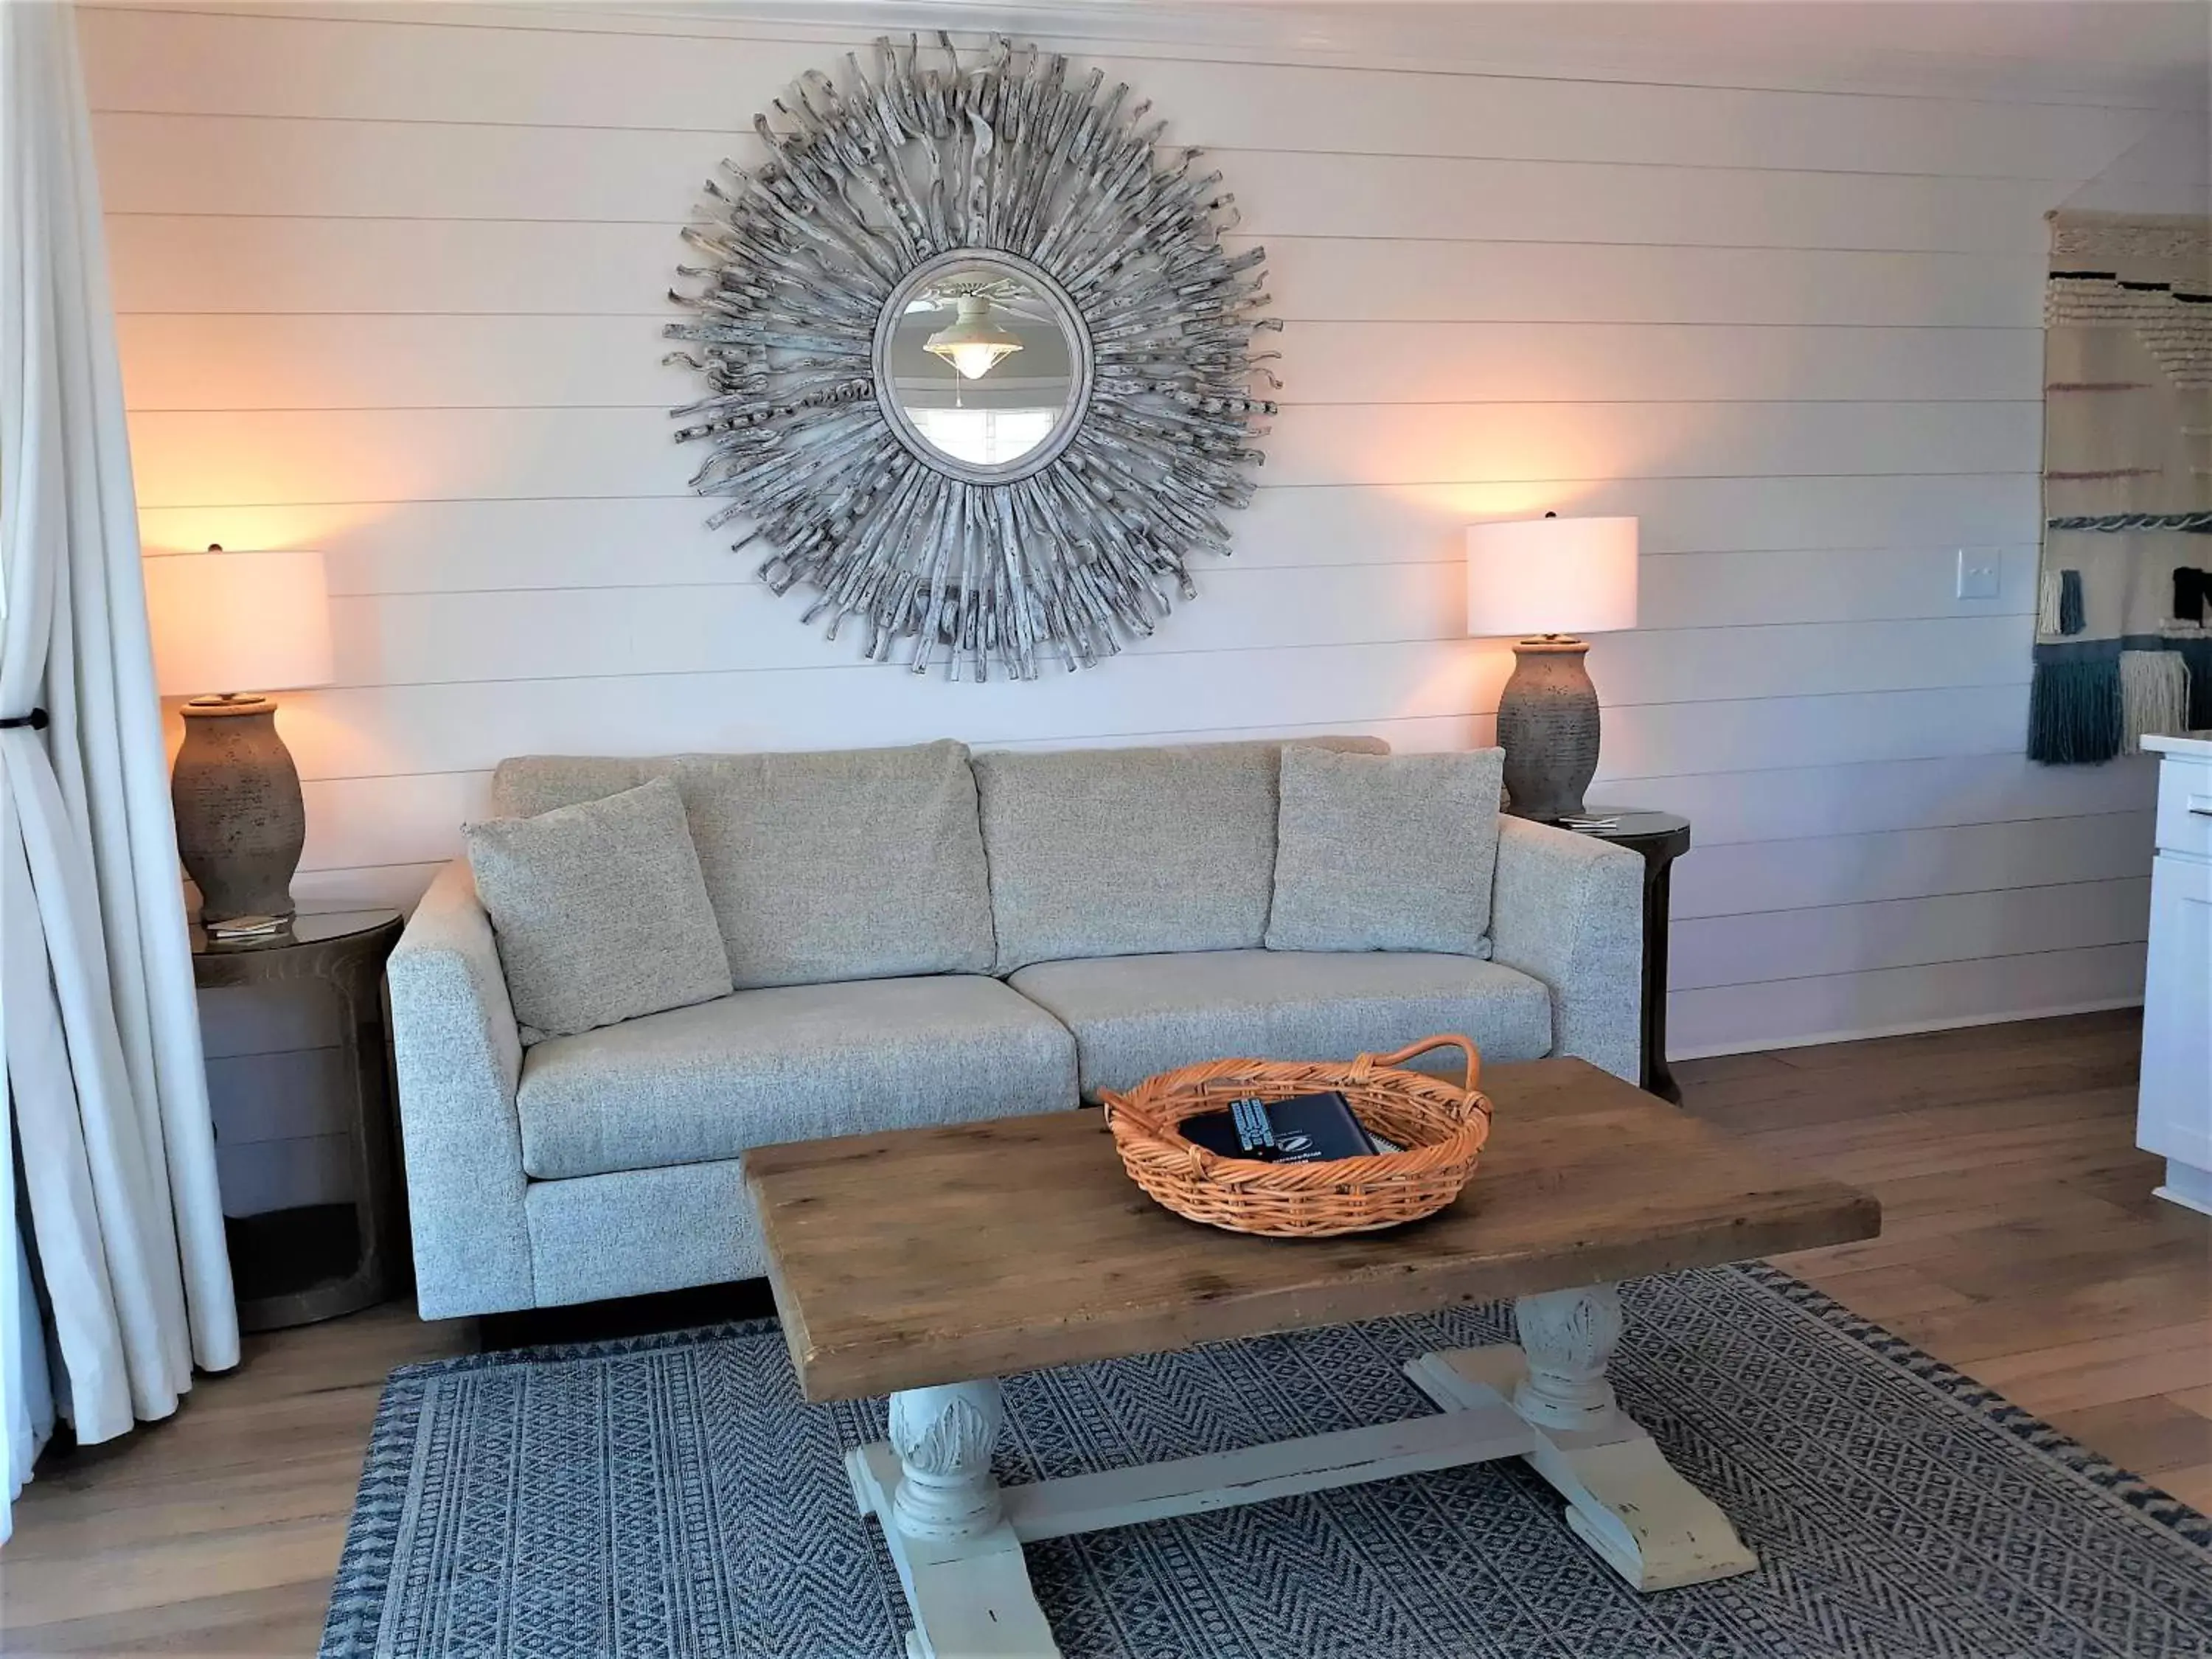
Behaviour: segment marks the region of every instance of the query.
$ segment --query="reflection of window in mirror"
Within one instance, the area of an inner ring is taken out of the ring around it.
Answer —
[[[975,409],[914,407],[908,411],[915,426],[927,441],[951,457],[975,465],[996,465],[1018,459],[1049,438],[1060,411],[1054,408]]]

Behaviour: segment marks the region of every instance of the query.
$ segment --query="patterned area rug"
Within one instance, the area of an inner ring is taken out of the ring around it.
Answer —
[[[1676,1466],[1717,1499],[1764,1561],[1753,1575],[1646,1597],[1631,1591],[1566,1531],[1557,1496],[1515,1461],[1417,1476],[1029,1547],[1038,1596],[1069,1659],[1867,1659],[2212,1656],[2212,1522],[1775,1269],[1701,1271],[1626,1287],[1630,1329],[1614,1364],[1623,1402],[1653,1431]],[[869,1522],[854,1514],[841,1454],[884,1434],[881,1402],[805,1406],[771,1322],[635,1341],[457,1360],[395,1371],[382,1401],[327,1626],[325,1659],[528,1656],[528,1659],[898,1659],[907,1617],[893,1569]],[[1009,1377],[999,1478],[1022,1482],[1412,1416],[1431,1409],[1398,1368],[1422,1351],[1507,1340],[1507,1310],[1489,1307]]]

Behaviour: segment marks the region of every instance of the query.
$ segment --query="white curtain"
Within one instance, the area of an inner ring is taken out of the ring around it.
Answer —
[[[99,1442],[173,1411],[194,1370],[235,1365],[239,1351],[150,649],[98,192],[70,8],[0,0],[0,721],[46,709],[49,725],[0,727],[0,1045],[22,1164],[24,1229],[34,1243],[62,1373],[53,1389],[81,1442]],[[18,1396],[28,1404],[43,1346],[21,1295],[20,1262],[0,1263],[0,1344],[10,1465],[0,1498],[11,1497],[24,1472],[13,1467]],[[0,1250],[21,1254],[16,1218],[0,1216]]]
[[[0,1401],[4,1401],[3,1443],[0,1443],[0,1543],[4,1543],[12,1530],[9,1508],[29,1477],[32,1463],[50,1435],[55,1418],[50,1378],[27,1249],[15,1221],[9,1220],[0,1248]],[[13,1203],[13,1160],[4,1172]]]

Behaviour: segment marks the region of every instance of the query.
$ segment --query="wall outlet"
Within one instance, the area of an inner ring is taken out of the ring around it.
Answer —
[[[2001,566],[1996,554],[1993,550],[1961,549],[1957,551],[1956,598],[1960,600],[1986,600],[1999,598],[2001,584]]]

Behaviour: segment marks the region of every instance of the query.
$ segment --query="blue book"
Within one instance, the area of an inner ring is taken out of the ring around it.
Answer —
[[[1379,1149],[1340,1092],[1334,1091],[1267,1103],[1249,1098],[1232,1103],[1231,1109],[1199,1115],[1182,1122],[1180,1131],[1188,1140],[1221,1156],[1283,1163],[1306,1163],[1375,1154]]]

